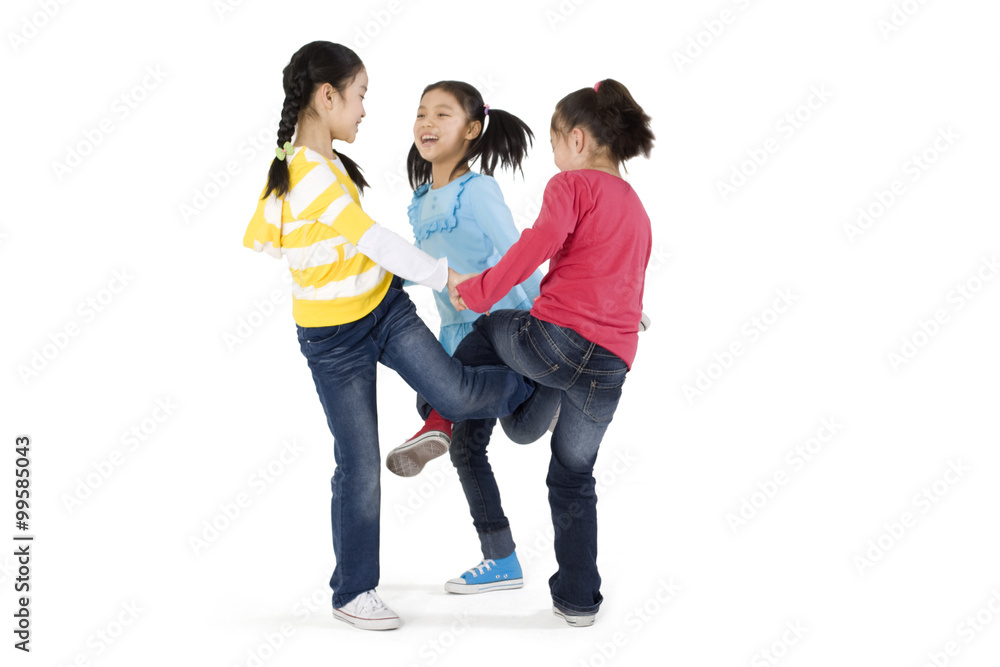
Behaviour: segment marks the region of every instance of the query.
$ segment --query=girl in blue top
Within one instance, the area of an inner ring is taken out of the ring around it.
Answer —
[[[504,253],[519,239],[519,233],[492,172],[498,167],[520,169],[534,135],[521,119],[502,110],[489,108],[476,88],[460,81],[440,81],[424,88],[413,128],[414,142],[407,159],[408,177],[415,191],[408,212],[418,248],[437,258],[447,258],[450,266],[460,273],[478,273],[496,264]],[[418,410],[426,418],[423,428],[386,458],[390,471],[403,476],[415,476],[427,461],[449,450],[452,425],[418,397]],[[434,295],[441,318],[440,343],[452,355],[479,315],[470,311],[457,312],[444,291]],[[528,280],[513,288],[494,309],[530,309],[539,292],[541,275],[537,270]],[[509,437],[517,442],[531,442],[539,437],[538,424],[549,422],[520,416],[502,422]],[[470,164],[478,160],[481,173],[470,171]]]
[[[525,123],[510,113],[488,107],[477,89],[462,81],[440,81],[424,89],[414,126],[414,142],[407,160],[409,180],[415,191],[408,213],[418,248],[437,258],[448,257],[451,267],[460,273],[478,273],[494,265],[519,237],[512,215],[492,174],[497,165],[519,169],[533,135]],[[436,292],[435,297],[441,319],[440,341],[449,354],[453,354],[459,343],[472,329],[472,323],[479,315],[470,311],[456,312],[446,293]],[[536,272],[528,280],[512,289],[495,308],[529,308],[539,293],[540,274]],[[482,173],[471,172],[469,163],[479,160]]]

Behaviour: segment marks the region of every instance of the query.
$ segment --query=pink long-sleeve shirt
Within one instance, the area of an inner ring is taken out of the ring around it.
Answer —
[[[605,172],[585,169],[561,172],[553,177],[546,186],[541,211],[532,227],[523,231],[520,238],[494,266],[458,286],[458,290],[468,307],[477,312],[486,312],[515,285],[526,279],[547,259],[550,268],[540,284],[540,296],[530,311],[536,318],[571,329],[620,357],[631,368],[637,348],[645,272],[651,252],[651,227],[649,218],[636,193],[626,181]]]

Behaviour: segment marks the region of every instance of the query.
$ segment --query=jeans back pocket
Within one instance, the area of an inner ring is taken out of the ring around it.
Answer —
[[[625,381],[624,373],[601,379],[591,379],[588,396],[583,411],[588,417],[596,422],[609,422],[613,417],[622,393],[622,388]]]

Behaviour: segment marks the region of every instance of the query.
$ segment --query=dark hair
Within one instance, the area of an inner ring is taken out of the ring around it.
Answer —
[[[651,119],[636,102],[626,87],[615,79],[604,79],[594,88],[583,88],[568,95],[558,102],[552,118],[551,130],[564,134],[576,127],[586,128],[600,146],[606,148],[611,158],[620,164],[640,154],[648,158],[655,138],[649,124]]]
[[[499,163],[502,169],[513,168],[524,172],[521,166],[534,136],[527,124],[513,114],[490,107],[487,115],[482,95],[473,85],[459,81],[440,81],[425,87],[421,97],[433,90],[442,90],[455,97],[470,122],[479,121],[483,127],[478,137],[472,141],[466,153],[455,169],[479,159],[481,172],[491,176]],[[421,157],[415,142],[411,147],[407,159],[407,169],[410,185],[414,189],[432,181],[432,164]]]
[[[324,41],[315,41],[301,47],[293,56],[283,71],[283,87],[285,95],[277,135],[277,146],[281,147],[292,139],[299,116],[308,109],[312,97],[317,87],[327,82],[340,93],[349,85],[365,66],[355,52],[342,45]],[[270,167],[265,198],[273,191],[282,196],[288,192],[290,187],[290,176],[286,161],[275,157]],[[368,184],[356,163],[338,151],[338,155],[346,168],[347,173],[361,193]]]

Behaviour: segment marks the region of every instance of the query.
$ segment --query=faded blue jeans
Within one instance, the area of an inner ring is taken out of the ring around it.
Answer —
[[[558,568],[549,581],[553,603],[564,611],[588,614],[597,612],[603,599],[597,565],[597,523],[594,467],[600,443],[618,405],[628,368],[622,359],[571,330],[536,318],[524,310],[500,310],[480,317],[453,356],[465,364],[503,364],[534,381],[537,387],[531,398],[512,415],[526,430],[545,431],[557,406],[561,404],[560,415],[551,439],[551,458],[546,481],[554,531],[554,545]],[[451,459],[457,469],[485,558],[500,559],[510,554],[515,547],[486,451],[496,419],[474,418],[455,425],[450,450]]]
[[[533,383],[501,364],[471,368],[450,357],[416,313],[414,306],[397,277],[383,300],[372,312],[355,322],[329,327],[298,327],[299,346],[307,361],[334,440],[335,469],[331,482],[331,523],[336,566],[330,581],[334,607],[340,608],[359,594],[379,585],[380,462],[376,402],[376,366],[378,362],[394,370],[413,388],[428,398],[443,416],[454,421],[471,418],[486,418],[508,415],[533,392]]]

